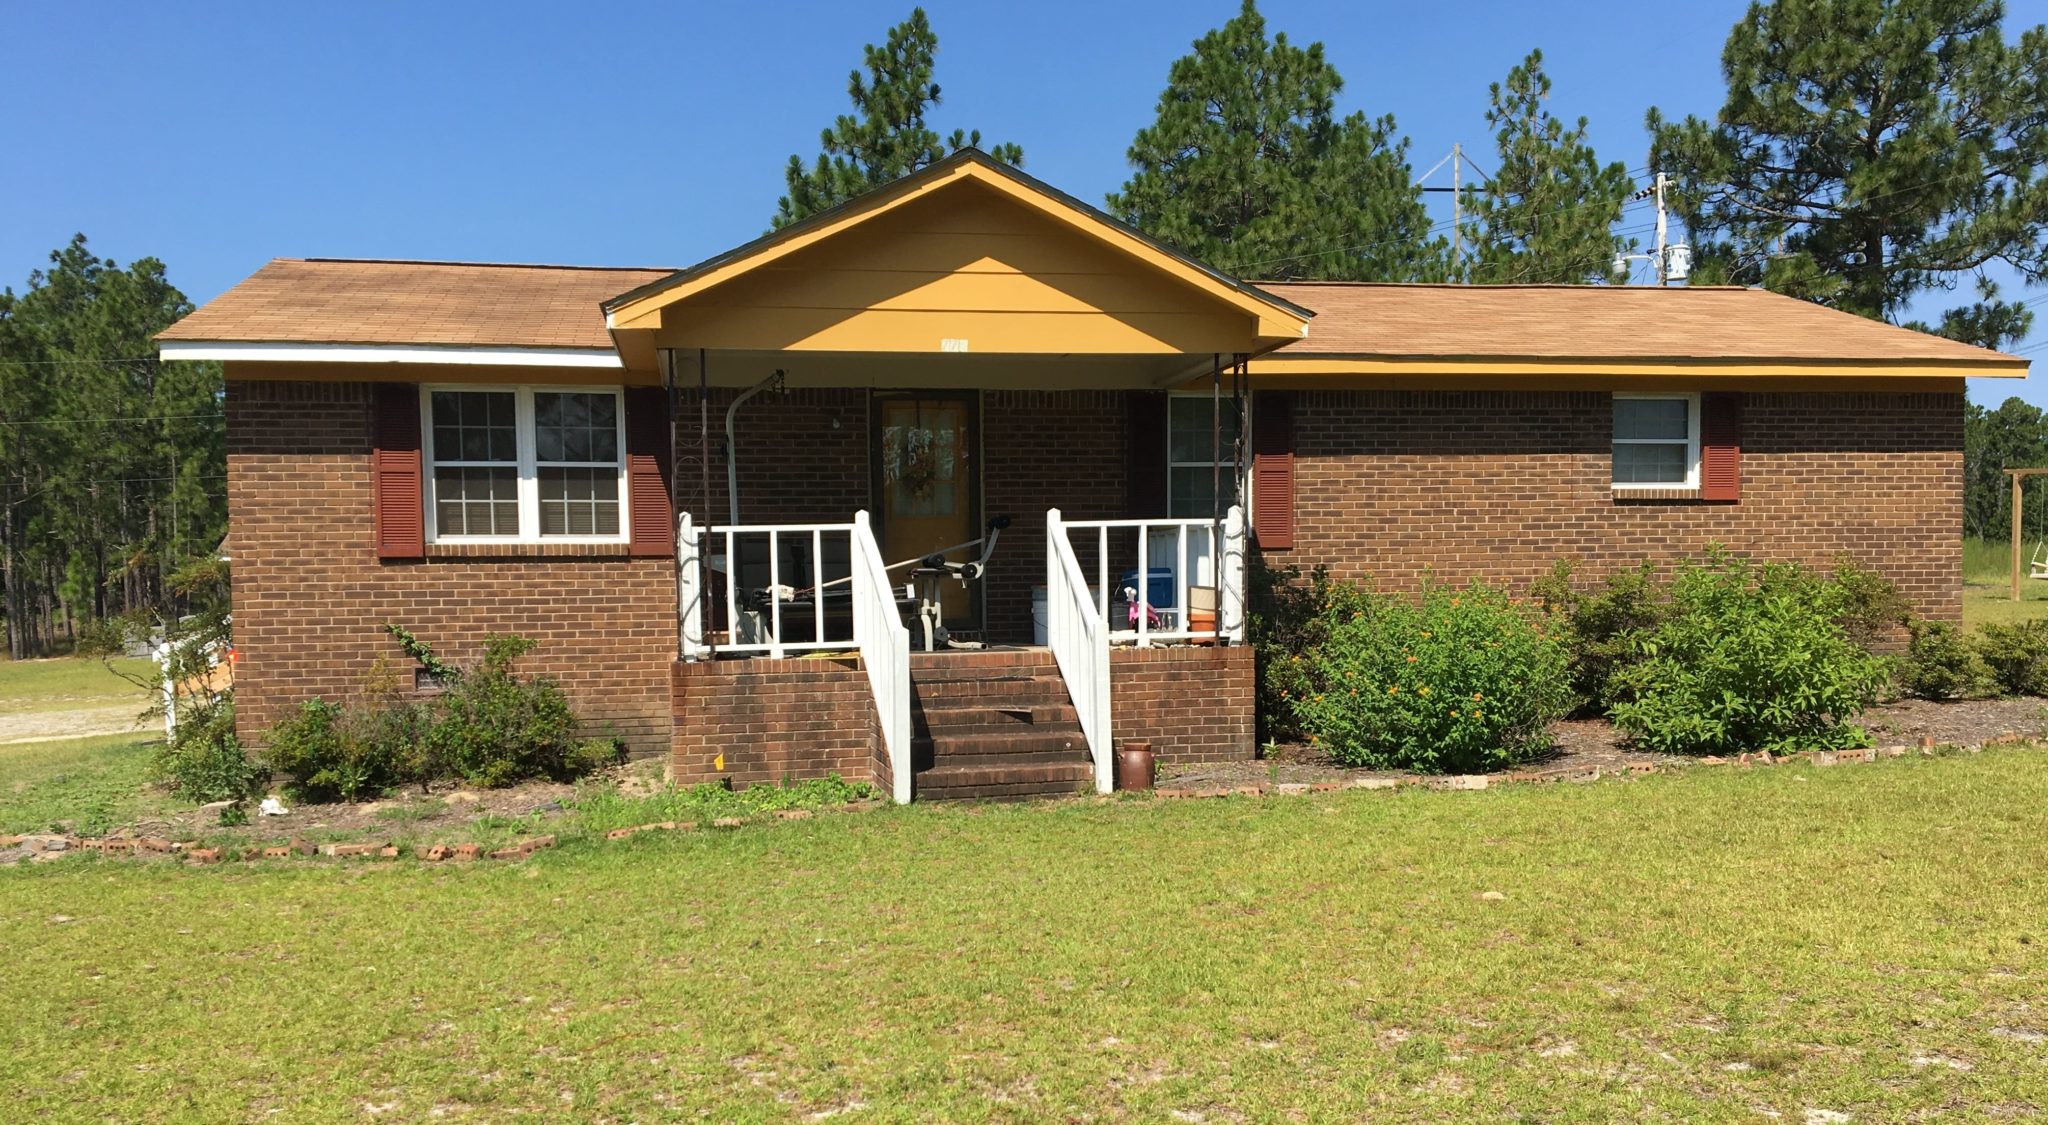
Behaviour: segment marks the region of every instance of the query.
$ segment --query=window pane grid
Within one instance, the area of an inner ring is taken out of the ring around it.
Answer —
[[[1690,397],[1618,397],[1613,400],[1613,432],[1611,440],[1611,480],[1616,485],[1690,487],[1693,483],[1696,457],[1693,425],[1696,406]]]
[[[1211,516],[1219,506],[1214,491],[1220,475],[1221,490],[1220,507],[1227,508],[1237,503],[1240,484],[1231,456],[1238,442],[1239,414],[1233,403],[1223,403],[1219,418],[1208,394],[1170,396],[1168,403],[1168,518],[1193,519]]]
[[[574,537],[619,539],[623,525],[620,397],[617,392],[518,390],[429,390],[425,404],[433,458],[429,474],[435,537],[520,539]]]

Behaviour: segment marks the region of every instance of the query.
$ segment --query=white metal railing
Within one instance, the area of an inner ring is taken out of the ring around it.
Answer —
[[[1097,577],[1092,589],[1095,613],[1106,626],[1110,643],[1145,645],[1161,642],[1220,641],[1242,643],[1244,636],[1245,517],[1241,506],[1232,506],[1225,515],[1220,565],[1214,546],[1216,526],[1207,519],[1099,520],[1062,522],[1062,539],[1076,532],[1093,531]],[[1120,557],[1136,559],[1135,584],[1127,595],[1120,573],[1113,575],[1111,560],[1124,551],[1126,532],[1135,534],[1135,552]],[[1194,629],[1192,600],[1213,590],[1213,621]],[[1170,577],[1170,604],[1155,597],[1153,579],[1160,571]],[[1113,619],[1112,605],[1123,599],[1124,621]],[[1158,556],[1162,546],[1171,557],[1162,561]]]
[[[859,643],[843,612],[828,613],[827,604],[835,591],[847,587],[847,575],[833,562],[854,556],[855,523],[720,526],[709,530],[695,527],[689,512],[678,518],[680,649],[685,659],[698,659],[712,651],[777,656],[800,652],[856,650]],[[702,576],[707,573],[722,578],[723,635],[706,633]],[[702,559],[707,534],[720,538],[724,551]],[[765,546],[764,559],[745,560],[742,551]],[[747,579],[767,578],[764,586],[750,587]],[[798,626],[799,636],[790,638],[790,625]]]
[[[866,510],[857,512],[852,527],[852,580],[854,633],[875,701],[885,750],[890,762],[893,801],[907,805],[912,795],[909,652],[911,635],[903,622]]]
[[[708,534],[722,538],[724,554],[705,557],[707,530],[696,526],[690,513],[681,513],[678,523],[679,651],[685,660],[701,660],[714,652],[779,657],[795,652],[851,651],[860,654],[876,706],[883,743],[890,762],[893,800],[908,803],[912,784],[909,657],[910,641],[866,510],[844,524],[741,525],[712,528]],[[744,591],[740,547],[766,543],[766,609]],[[705,574],[723,575],[724,636],[705,627]],[[829,591],[843,590],[851,609],[850,626],[833,635],[842,615],[825,612]],[[809,551],[802,565],[785,574],[783,551],[786,542]],[[844,544],[847,574],[830,573],[828,546],[835,551]],[[786,625],[802,626],[808,618],[810,639],[786,639]]]
[[[1108,623],[1091,601],[1087,583],[1076,557],[1060,512],[1056,507],[1047,511],[1047,634],[1049,645],[1075,707],[1094,764],[1096,787],[1101,794],[1112,791],[1113,775],[1109,635]]]

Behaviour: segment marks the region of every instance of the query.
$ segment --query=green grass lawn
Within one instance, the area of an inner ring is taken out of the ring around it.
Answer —
[[[2023,544],[2021,598],[2018,603],[2011,600],[2011,568],[2009,543],[1966,538],[1963,547],[1964,594],[1963,607],[1965,624],[1973,627],[1985,623],[2009,623],[2048,616],[2048,581],[2025,578],[2035,549],[2033,543]]]
[[[0,714],[18,714],[33,711],[68,710],[133,702],[139,711],[149,703],[148,693],[116,674],[97,659],[59,657],[46,659],[19,661],[0,659]],[[146,679],[155,676],[155,665],[148,660],[116,659],[113,666],[128,673]]]
[[[15,1120],[173,1121],[561,1120],[878,1121],[1752,1120],[1831,1109],[1863,1122],[2029,1115],[2048,1107],[2048,752],[2012,750],[1834,768],[1708,769],[1588,785],[1167,802],[916,808],[562,847],[519,865],[280,863],[203,869],[83,858],[1,871],[0,1088]]]
[[[151,805],[169,803],[169,796],[144,790],[148,746],[140,735],[121,735],[0,747],[0,833],[50,832],[58,821],[71,821],[83,834],[96,835],[131,819]]]

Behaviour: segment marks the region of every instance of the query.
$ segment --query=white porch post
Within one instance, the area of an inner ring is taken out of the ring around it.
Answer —
[[[679,515],[677,540],[678,576],[679,652],[684,661],[699,660],[707,651],[704,639],[702,601],[702,535],[695,526],[691,513],[684,511]]]
[[[1219,627],[1232,644],[1242,644],[1245,638],[1246,528],[1245,512],[1241,505],[1233,505],[1227,512],[1224,528],[1225,535],[1219,583],[1222,588],[1222,604],[1219,610]]]

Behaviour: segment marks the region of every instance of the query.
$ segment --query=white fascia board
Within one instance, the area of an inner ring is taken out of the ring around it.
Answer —
[[[163,341],[158,343],[159,356],[165,360],[375,364],[379,363],[591,368],[623,368],[623,361],[613,348],[493,347],[304,343]]]

